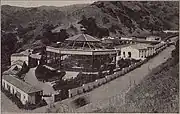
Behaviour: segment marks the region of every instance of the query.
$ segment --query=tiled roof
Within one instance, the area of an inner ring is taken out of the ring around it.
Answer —
[[[141,43],[137,44],[131,45],[132,48],[139,49],[147,49],[149,47],[154,47],[152,45]]]
[[[15,77],[15,75],[3,75],[2,78],[3,79],[7,81],[13,85],[26,93],[32,93],[40,91],[42,91],[42,90],[27,83]]]
[[[44,67],[50,70],[57,70],[49,66],[45,65],[43,65]]]
[[[13,65],[15,66],[10,66],[12,67],[7,70],[3,72],[3,75],[7,75],[11,74],[12,75],[16,75],[20,70],[21,69],[15,70],[14,69],[18,66]]]
[[[30,57],[36,59],[41,59],[42,56],[37,54],[31,54]]]
[[[20,53],[13,53],[12,56],[27,56],[27,55]]]
[[[73,41],[86,42],[100,42],[100,40],[95,38],[94,37],[87,34],[80,34],[73,36],[65,40],[69,41]]]
[[[77,77],[79,73],[80,72],[76,72],[66,71],[65,77],[64,75],[62,79],[65,80]]]
[[[14,61],[11,66],[16,65],[18,65],[23,66],[23,65],[25,62],[21,60],[16,60],[18,61]]]
[[[62,25],[57,27],[54,29],[50,31],[53,33],[58,33],[63,29],[67,29],[67,27]]]
[[[13,56],[26,56],[30,55],[30,54],[32,50],[28,49],[19,53],[15,53],[11,55]]]

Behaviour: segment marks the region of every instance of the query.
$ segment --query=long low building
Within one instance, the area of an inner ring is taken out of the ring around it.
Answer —
[[[154,54],[155,53],[155,49],[154,46],[148,44],[140,43],[138,44],[136,44],[121,48],[121,57],[124,58],[128,58],[139,59],[143,59]]]
[[[34,104],[39,103],[40,99],[41,101],[42,92],[43,92],[42,90],[27,83],[22,80],[18,79],[15,75],[3,75],[2,78],[2,87],[6,90],[7,90],[12,94],[16,95],[20,100],[23,103],[21,104],[26,104],[28,101],[30,104]]]
[[[24,62],[29,66],[37,66],[40,62],[42,56],[38,53],[34,54],[32,54],[32,50],[28,49],[19,53],[15,53],[11,55],[11,65],[12,65],[18,61],[23,61]]]

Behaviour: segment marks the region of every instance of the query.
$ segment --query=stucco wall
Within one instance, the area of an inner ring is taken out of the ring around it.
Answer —
[[[12,64],[12,63],[18,60],[20,60],[25,61],[25,62],[28,66],[28,56],[11,56],[11,66]]]
[[[30,104],[35,104],[35,93],[31,93],[33,94],[28,95],[28,102],[32,103]]]
[[[10,87],[10,93],[12,93],[13,94],[17,93],[17,90],[20,94],[21,92],[21,98],[20,99],[23,105],[24,104],[25,104],[27,100],[28,102],[28,94],[27,94],[21,90],[10,83],[3,79],[2,78],[2,83],[5,83],[5,89],[8,90],[7,85],[7,83]],[[14,93],[13,93],[13,89],[14,89]]]
[[[129,47],[124,47],[126,48],[122,48],[121,51],[121,57],[124,58],[124,56],[123,52],[125,52],[125,58],[128,58],[128,52],[131,52],[131,58],[138,59],[140,59],[139,54],[139,50]]]
[[[29,95],[23,91],[16,87],[10,83],[3,79],[2,80],[2,86],[4,82],[5,83],[5,87],[3,87],[7,90],[8,90],[7,85],[7,83],[10,87],[10,93],[14,94],[17,93],[17,91],[21,94],[21,98],[20,99],[22,103],[22,104],[26,104],[26,102],[30,102],[35,103],[35,97],[32,93],[32,95]],[[14,89],[14,93],[13,92]]]

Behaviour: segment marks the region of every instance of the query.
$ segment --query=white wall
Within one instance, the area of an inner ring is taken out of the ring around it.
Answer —
[[[33,97],[34,96],[29,96],[28,94],[16,87],[10,83],[3,79],[2,80],[2,86],[4,82],[5,84],[5,88],[7,91],[7,83],[10,87],[10,91],[13,95],[13,88],[14,90],[14,94],[18,91],[20,94],[21,92],[21,98],[20,99],[23,105],[24,104],[31,99],[27,99]],[[33,99],[35,100],[35,98]],[[35,102],[36,101],[34,101],[34,102]]]
[[[35,93],[31,93],[33,94],[28,95],[28,102],[32,103],[30,104],[35,104]]]
[[[140,59],[139,54],[139,50],[133,48],[129,46],[130,47],[127,47],[121,48],[121,57],[124,58],[124,56],[123,52],[125,52],[125,58],[128,58],[128,52],[131,52],[131,58],[136,59]]]
[[[140,50],[131,47],[129,46],[130,47],[125,47],[121,49],[121,57],[124,58],[123,52],[125,52],[125,58],[128,58],[128,52],[131,52],[131,58],[136,59],[144,59],[149,56],[153,55],[155,52],[155,48],[153,47],[151,47],[147,49],[138,49]]]
[[[145,39],[148,41],[160,41],[161,39],[161,37],[154,36],[150,36]],[[159,38],[159,40],[156,40],[156,38]]]
[[[25,62],[28,66],[28,56],[11,56],[11,66],[12,64],[12,63],[18,60],[20,60],[25,61]]]

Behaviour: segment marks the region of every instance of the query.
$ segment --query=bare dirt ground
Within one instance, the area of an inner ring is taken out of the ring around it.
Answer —
[[[168,47],[163,51],[156,56],[140,67],[128,73],[123,76],[116,79],[108,83],[97,88],[92,91],[73,98],[70,98],[60,102],[55,103],[56,107],[61,107],[62,105],[62,103],[68,105],[70,110],[71,109],[73,108],[74,112],[91,112],[100,108],[108,106],[110,104],[111,104],[118,99],[123,99],[123,94],[129,90],[130,86],[132,87],[135,84],[139,84],[142,79],[151,72],[151,69],[155,68],[159,65],[166,61],[167,59],[171,57],[171,52],[174,48],[174,46],[169,46],[171,47]],[[27,111],[21,110],[16,107],[14,103],[12,103],[2,92],[1,97],[1,110],[4,112],[42,112],[40,113],[46,112],[46,106],[44,107],[38,108],[32,111]],[[91,103],[80,108],[76,109],[74,107],[72,104],[72,101],[81,96],[86,96],[89,98],[90,102]]]
[[[136,69],[113,81],[100,87],[89,93],[88,94],[91,104],[85,106],[75,110],[78,112],[92,112],[94,108],[94,110],[104,107],[109,106],[107,105],[111,104],[117,100],[122,99],[122,104],[123,102],[123,98],[121,97],[125,97],[122,95],[130,89],[130,86],[133,87],[135,82],[135,84],[139,84],[142,79],[151,72],[151,69],[155,68],[159,65],[166,61],[167,59],[171,57],[171,52],[174,48],[174,46],[169,46],[171,47],[168,47],[158,55],[144,64],[139,68]]]
[[[22,110],[21,110],[8,98],[5,94],[1,92],[1,112],[22,112]]]
[[[100,108],[108,106],[110,104],[111,104],[117,100],[122,99],[123,102],[124,93],[128,91],[130,88],[130,86],[133,87],[135,82],[135,84],[139,84],[142,79],[151,72],[151,69],[155,68],[159,65],[163,63],[169,58],[171,57],[171,52],[174,48],[174,46],[169,46],[171,47],[168,47],[157,55],[157,56],[148,61],[148,62],[144,64],[140,67],[128,73],[123,76],[116,79],[108,83],[97,88],[90,92],[64,100],[60,102],[56,102],[55,105],[57,108],[62,106],[62,103],[69,106],[69,109],[74,112],[91,112]],[[77,109],[76,109],[72,103],[72,101],[82,96],[86,96],[90,100],[90,104],[84,106]],[[46,111],[45,107],[43,107],[33,110],[33,112],[46,112]]]

